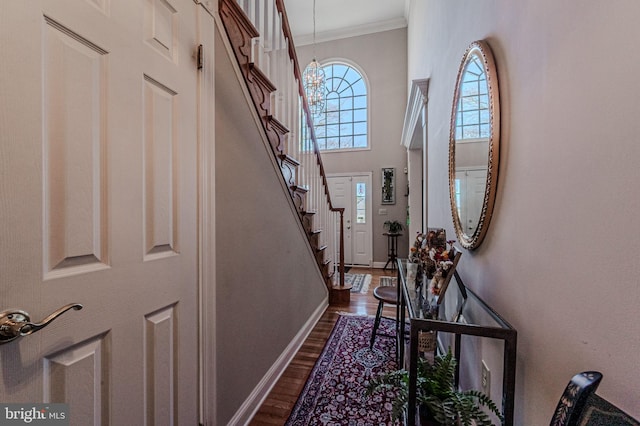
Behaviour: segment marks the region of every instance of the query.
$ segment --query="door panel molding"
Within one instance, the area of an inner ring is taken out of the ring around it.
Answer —
[[[45,279],[55,278],[104,269],[108,266],[106,184],[105,173],[106,119],[107,51],[44,14],[43,61],[43,158],[44,235],[43,254]]]

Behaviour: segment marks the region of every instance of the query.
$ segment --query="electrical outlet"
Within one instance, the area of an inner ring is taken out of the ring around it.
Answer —
[[[481,383],[481,384],[482,391],[488,396],[490,396],[490,371],[485,361],[483,359],[482,361]]]

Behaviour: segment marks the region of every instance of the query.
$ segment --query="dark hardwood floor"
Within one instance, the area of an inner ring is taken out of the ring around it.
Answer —
[[[375,315],[378,304],[372,293],[374,288],[378,285],[381,276],[396,276],[396,271],[364,268],[352,268],[349,273],[363,273],[372,275],[372,281],[366,294],[351,293],[351,301],[349,306],[329,306],[296,355],[249,424],[253,426],[284,425],[300,393],[336,322],[340,312],[347,312],[365,315]],[[390,317],[395,316],[395,307],[386,305],[382,315]]]

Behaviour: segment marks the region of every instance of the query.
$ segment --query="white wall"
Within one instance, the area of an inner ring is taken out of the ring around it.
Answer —
[[[598,393],[636,417],[640,417],[638,377],[640,370],[640,325],[636,319],[640,298],[640,240],[634,234],[640,227],[640,140],[640,95],[636,46],[640,36],[640,1],[624,0],[615,2],[538,0],[465,2],[446,0],[415,0],[410,3],[408,80],[430,77],[428,114],[429,222],[445,224],[453,236],[447,180],[447,148],[450,113],[456,75],[464,51],[473,40],[486,39],[495,53],[501,90],[502,130],[498,191],[493,220],[483,245],[473,253],[464,251],[459,270],[467,285],[478,292],[518,330],[518,363],[515,425],[547,425],[563,388],[574,373],[592,369],[605,374]]]
[[[369,83],[369,105],[370,109],[369,122],[370,150],[340,153],[323,153],[322,158],[327,173],[356,172],[373,172],[373,252],[374,262],[387,262],[387,242],[383,225],[386,220],[397,220],[404,224],[406,220],[407,197],[405,197],[407,182],[407,176],[403,173],[407,163],[406,156],[406,149],[400,145],[407,98],[406,88],[407,62],[406,28],[383,32],[326,42],[298,47],[297,53],[300,66],[303,70],[313,58],[314,54],[319,62],[334,59],[356,64],[365,73]],[[396,167],[396,205],[381,205],[381,167]],[[399,240],[400,255],[406,257],[408,244],[407,230]],[[387,215],[377,215],[380,208],[387,209]]]

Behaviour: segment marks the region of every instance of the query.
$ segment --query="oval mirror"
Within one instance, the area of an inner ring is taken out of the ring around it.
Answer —
[[[500,120],[498,81],[494,58],[488,44],[483,41],[476,41],[469,46],[460,65],[455,90],[452,112],[449,146],[449,175],[450,199],[454,226],[461,246],[471,250],[477,248],[485,237],[492,214],[496,192],[499,156]]]

